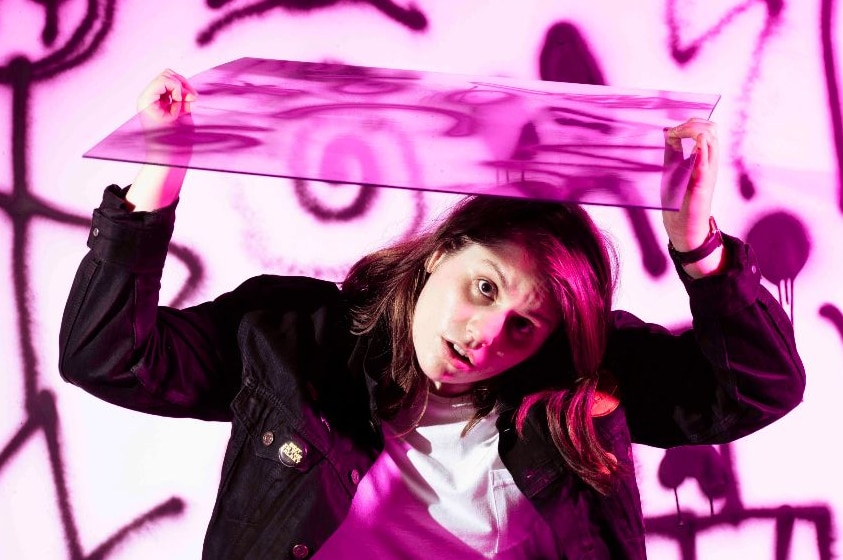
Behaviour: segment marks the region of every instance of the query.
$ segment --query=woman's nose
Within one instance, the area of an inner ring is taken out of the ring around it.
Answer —
[[[505,321],[505,317],[503,313],[484,310],[473,315],[467,324],[468,345],[472,348],[476,348],[488,346],[500,335]]]

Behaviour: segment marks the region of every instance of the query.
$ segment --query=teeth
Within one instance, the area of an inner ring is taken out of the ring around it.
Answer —
[[[468,358],[467,353],[455,344],[452,344],[453,349],[454,347],[455,352],[462,356]]]

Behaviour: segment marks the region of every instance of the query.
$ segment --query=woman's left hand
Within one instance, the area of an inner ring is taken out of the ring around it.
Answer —
[[[705,241],[710,232],[709,222],[719,162],[719,151],[716,125],[709,120],[693,118],[667,131],[667,143],[680,142],[684,138],[694,139],[696,157],[690,179],[682,199],[681,205],[678,211],[664,210],[662,214],[664,225],[673,247],[680,252],[686,252],[700,247]],[[722,262],[722,248],[718,248],[712,254],[698,262],[685,265],[685,270],[693,277],[699,277],[716,272]]]

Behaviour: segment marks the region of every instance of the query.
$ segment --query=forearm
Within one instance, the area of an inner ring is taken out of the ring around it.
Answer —
[[[193,128],[190,105],[196,99],[198,94],[185,78],[171,70],[165,70],[150,83],[137,100],[140,121],[144,129],[148,134],[147,149],[154,152],[159,165],[145,164],[138,173],[126,198],[130,211],[154,211],[168,206],[178,199],[192,151],[190,142],[182,142],[175,145],[162,145],[156,140],[162,131],[180,134],[179,138],[190,138]]]
[[[143,211],[154,211],[172,204],[179,196],[186,173],[186,168],[145,164],[140,169],[126,196],[126,201],[129,209],[136,212]]]

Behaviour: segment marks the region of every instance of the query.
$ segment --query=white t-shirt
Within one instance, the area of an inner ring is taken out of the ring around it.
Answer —
[[[495,425],[496,415],[486,416],[462,438],[461,432],[474,412],[471,403],[462,398],[450,399],[431,394],[424,414],[416,428],[403,436],[398,435],[397,424],[384,423],[385,449],[360,483],[348,516],[314,557],[319,560],[335,560],[367,558],[375,560],[398,559],[476,560],[491,558],[502,560],[528,560],[557,557],[549,529],[530,503],[517,487],[498,455],[499,435]]]

